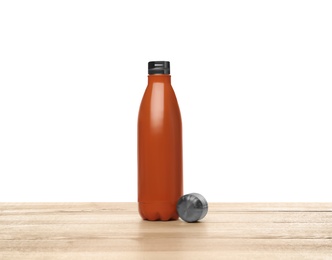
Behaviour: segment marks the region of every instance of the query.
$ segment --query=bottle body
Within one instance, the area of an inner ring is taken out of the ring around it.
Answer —
[[[183,194],[182,157],[182,125],[180,112],[177,100],[170,81],[170,75],[158,74],[148,76],[148,84],[141,103],[138,119],[138,192],[139,212],[142,218],[146,220],[169,220],[178,219],[176,208],[177,201]]]

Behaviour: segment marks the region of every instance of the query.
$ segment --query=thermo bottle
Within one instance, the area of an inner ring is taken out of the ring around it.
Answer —
[[[180,110],[178,104],[174,91],[171,85],[170,64],[168,61],[154,61],[148,63],[148,85],[146,89],[140,106],[138,120],[138,196],[139,212],[142,218],[146,220],[173,220],[178,219],[178,215],[176,207],[179,199],[183,194],[182,153],[182,126]]]

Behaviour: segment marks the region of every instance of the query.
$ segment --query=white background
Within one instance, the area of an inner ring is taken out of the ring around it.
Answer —
[[[327,1],[121,1],[1,1],[0,6],[0,201],[137,201],[136,131],[138,108],[147,83],[147,62],[151,60],[171,60],[172,83],[182,112],[184,147],[184,192],[200,192],[210,201],[331,201],[332,193],[330,178],[332,171],[332,3]]]

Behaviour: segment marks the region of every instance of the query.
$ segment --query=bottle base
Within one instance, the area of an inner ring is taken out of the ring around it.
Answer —
[[[139,209],[139,213],[143,220],[154,221],[166,221],[177,220],[179,216],[178,215],[176,208],[176,204],[172,203],[162,202],[155,202],[151,203],[139,202],[138,205]]]

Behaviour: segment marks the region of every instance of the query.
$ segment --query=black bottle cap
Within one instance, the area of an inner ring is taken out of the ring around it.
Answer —
[[[187,222],[195,222],[204,218],[206,215],[208,211],[208,204],[206,200],[201,194],[195,193],[191,193],[181,197],[178,201],[177,206],[177,211],[181,219]]]
[[[148,64],[148,74],[170,74],[170,62],[168,61],[150,61]]]

